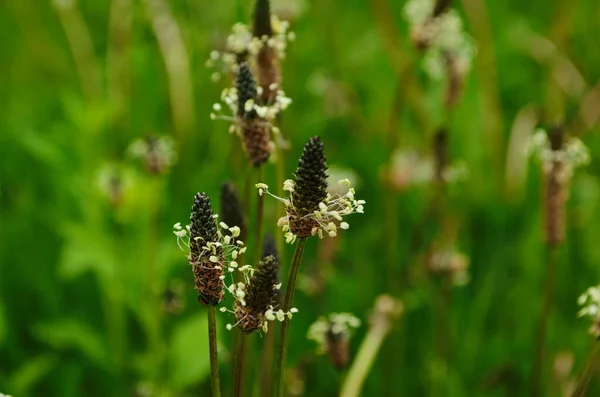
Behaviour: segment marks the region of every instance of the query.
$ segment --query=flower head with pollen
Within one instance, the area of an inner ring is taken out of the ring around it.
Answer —
[[[235,74],[238,63],[248,60],[252,60],[258,55],[261,50],[266,48],[271,49],[275,57],[279,60],[285,59],[287,44],[295,39],[295,34],[289,30],[290,25],[288,21],[279,20],[278,16],[271,15],[270,20],[271,34],[266,33],[262,30],[253,32],[248,25],[241,23],[237,23],[233,25],[231,33],[227,38],[225,49],[222,51],[212,51],[206,63],[207,68],[217,67],[219,70],[213,73],[212,80],[219,81],[222,72]],[[261,21],[261,28],[267,25],[261,19]],[[262,11],[258,17],[264,18]]]
[[[309,327],[307,338],[316,342],[318,354],[328,354],[333,364],[336,368],[344,368],[348,362],[349,350],[349,342],[353,332],[357,328],[361,325],[361,321],[356,317],[349,313],[332,313],[327,317],[321,317]]]
[[[263,87],[258,87],[248,64],[244,62],[239,65],[236,81],[236,87],[224,90],[221,98],[232,114],[232,116],[227,116],[222,113],[223,106],[219,103],[214,104],[211,118],[232,121],[230,132],[236,132],[241,137],[245,152],[254,166],[264,163],[269,157],[273,145],[270,135],[270,131],[275,135],[279,134],[279,130],[274,125],[275,119],[279,113],[287,108],[292,101],[280,90],[276,91],[274,102],[262,106],[257,103]]]
[[[562,140],[554,139],[554,141],[560,141],[552,143],[547,131],[540,128],[535,131],[526,149],[537,158],[542,164],[546,173],[550,170],[554,163],[561,163],[564,168],[564,178],[569,179],[572,175],[575,168],[586,165],[590,162],[590,151],[580,139],[572,137]]]
[[[592,325],[588,331],[590,335],[592,335],[598,339],[600,339],[600,285],[598,286],[588,288],[578,299],[578,305],[582,307],[578,313],[578,317],[590,317],[592,321]]]
[[[305,238],[316,234],[322,239],[325,233],[331,237],[335,237],[339,229],[349,229],[349,224],[343,220],[344,216],[354,213],[363,213],[364,200],[355,200],[355,190],[350,187],[350,181],[346,179],[338,181],[349,189],[344,193],[328,194],[327,173],[327,166],[322,141],[317,137],[312,137],[305,146],[295,174],[295,180],[285,180],[283,189],[289,193],[289,198],[281,198],[270,193],[267,185],[263,183],[256,184],[260,195],[266,193],[282,202],[286,208],[286,215],[278,220],[278,224],[285,234],[287,243],[292,243],[298,238]]]
[[[204,193],[199,193],[195,196],[190,219],[190,224],[184,227],[179,223],[174,225],[174,233],[177,237],[178,245],[183,249],[182,245],[186,246],[189,250],[188,260],[193,270],[195,285],[198,295],[198,299],[202,304],[215,306],[220,303],[224,295],[224,275],[225,267],[230,268],[235,264],[235,259],[246,250],[242,241],[237,239],[240,234],[240,229],[236,226],[230,227],[223,222],[217,223],[218,215],[213,214],[209,197]]]
[[[278,305],[275,301],[276,295],[281,286],[278,280],[278,270],[279,266],[278,261],[274,256],[266,256],[259,264],[257,269],[248,268],[244,275],[245,282],[232,283],[227,289],[235,298],[234,305],[232,310],[228,310],[224,307],[220,309],[223,313],[228,311],[235,315],[236,324],[227,324],[226,328],[230,330],[234,327],[238,327],[244,332],[249,333],[255,331],[268,331],[268,321],[284,321],[286,317],[290,320],[297,311],[297,308],[291,308],[286,314],[282,309],[277,310]]]

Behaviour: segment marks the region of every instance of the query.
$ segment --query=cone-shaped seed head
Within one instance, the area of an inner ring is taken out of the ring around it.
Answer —
[[[200,256],[202,246],[207,242],[216,241],[218,236],[216,222],[213,216],[214,215],[212,210],[209,197],[204,193],[197,193],[194,200],[190,217],[190,253],[195,260]]]
[[[269,256],[273,256],[278,262],[279,260],[279,255],[276,243],[272,234],[267,232],[264,237],[263,246],[263,258],[265,258]]]
[[[257,0],[255,4],[254,15],[253,28],[253,32],[254,36],[261,38],[262,36],[266,36],[271,37],[273,33],[271,22],[270,5],[270,0]]]
[[[244,62],[239,65],[238,73],[236,79],[236,85],[238,97],[238,103],[237,116],[241,118],[247,118],[249,117],[253,118],[257,116],[255,111],[246,112],[245,105],[248,100],[257,100],[257,85],[247,62]]]
[[[323,144],[319,137],[315,136],[309,140],[305,146],[295,174],[295,189],[292,193],[292,198],[294,206],[300,216],[313,212],[319,208],[319,203],[325,200],[327,193],[327,167]]]
[[[272,303],[276,291],[273,287],[277,284],[279,263],[276,258],[272,256],[268,256],[261,261],[257,269],[249,282],[245,298],[246,306],[243,306],[237,302],[235,313],[240,329],[245,332],[252,332],[260,329],[264,321],[264,314]]]
[[[194,277],[195,287],[198,294],[198,300],[205,305],[217,305],[223,298],[223,290],[224,286],[223,282],[220,278],[223,274],[223,253],[221,248],[216,248],[214,255],[218,260],[215,262],[210,261],[210,255],[205,254],[201,256],[202,252],[202,247],[211,242],[217,242],[218,238],[217,228],[208,196],[204,193],[199,193],[195,196],[190,219],[190,254],[189,261],[192,266]]]
[[[240,238],[243,242],[246,239],[244,238],[246,229],[245,220],[240,200],[236,188],[232,182],[226,182],[221,185],[220,197],[221,201],[221,219],[229,226],[238,226],[240,229]]]
[[[272,234],[267,232],[264,237],[263,246],[263,253],[261,257],[266,258],[270,256],[274,257],[279,267],[280,262],[280,258],[276,243]],[[273,307],[281,303],[283,298],[281,289],[275,291],[274,302]],[[278,277],[277,279],[277,283],[281,283],[280,269],[278,267],[277,272]]]

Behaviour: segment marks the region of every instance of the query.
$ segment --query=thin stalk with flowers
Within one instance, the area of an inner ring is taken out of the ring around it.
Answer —
[[[236,226],[230,227],[223,222],[217,223],[218,215],[213,214],[209,197],[204,193],[199,193],[195,196],[190,218],[190,224],[183,228],[180,223],[175,224],[174,229],[178,244],[183,249],[189,249],[188,259],[193,271],[195,287],[198,294],[198,301],[208,307],[208,327],[212,393],[213,397],[221,396],[219,375],[215,307],[220,304],[224,297],[225,283],[225,268],[231,273],[236,270],[246,271],[243,267],[239,269],[236,260],[238,256],[244,253],[246,249],[243,242],[237,239],[240,234],[240,228]]]
[[[282,198],[270,193],[268,186],[264,183],[256,184],[260,195],[267,194],[275,198],[285,205],[286,214],[277,221],[284,233],[288,243],[296,243],[295,250],[289,272],[285,296],[282,308],[283,312],[291,311],[296,281],[306,242],[308,237],[318,235],[321,239],[326,234],[331,237],[335,237],[339,229],[349,229],[349,224],[343,220],[343,216],[355,213],[362,213],[364,201],[354,199],[355,190],[349,187],[350,183],[348,179],[340,181],[348,187],[348,191],[342,195],[338,194],[332,195],[327,192],[327,165],[322,142],[319,137],[313,137],[307,143],[299,160],[294,180],[285,180],[284,185],[284,190],[290,193],[288,198]],[[289,328],[289,321],[283,321],[280,330],[280,337],[277,347],[276,361],[274,369],[273,390],[275,396],[283,396],[285,360],[286,362]]]
[[[557,127],[547,132],[541,128],[533,134],[529,149],[541,162],[544,175],[544,205],[545,213],[544,224],[547,259],[548,266],[546,276],[544,300],[538,323],[536,338],[537,345],[535,351],[531,384],[531,396],[539,396],[542,391],[542,378],[548,320],[552,307],[552,301],[558,262],[558,250],[565,238],[565,208],[568,195],[570,181],[576,167],[587,164],[589,160],[589,151],[579,139],[566,136],[564,129]]]

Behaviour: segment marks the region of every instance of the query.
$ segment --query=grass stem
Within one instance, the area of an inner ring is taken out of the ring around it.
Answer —
[[[280,337],[277,348],[276,361],[274,371],[274,383],[273,392],[275,397],[279,397],[283,395],[285,376],[285,364],[287,353],[287,347],[290,319],[285,319],[281,324],[280,333]],[[287,313],[292,305],[297,275],[302,258],[306,241],[306,238],[301,238],[297,242],[289,272],[289,276],[282,310]]]
[[[557,247],[553,245],[547,245],[547,256],[548,266],[546,278],[545,295],[542,310],[540,314],[536,336],[536,347],[534,359],[534,364],[532,373],[531,394],[532,397],[537,397],[542,395],[542,383],[545,352],[546,337],[548,324],[548,320],[550,316],[552,307],[552,300],[555,284],[557,261]]]
[[[212,397],[221,397],[220,387],[218,354],[217,343],[216,317],[215,315],[216,309],[214,306],[208,306],[208,319],[209,341],[210,357],[211,379]]]
[[[583,371],[577,382],[576,387],[571,397],[581,397],[585,396],[589,383],[594,373],[598,370],[598,366],[600,365],[600,344],[595,342],[595,346],[588,359],[586,366]]]
[[[235,355],[234,377],[233,394],[234,397],[238,397],[242,395],[244,377],[246,357],[246,341],[247,337],[244,333],[240,331],[237,340]]]

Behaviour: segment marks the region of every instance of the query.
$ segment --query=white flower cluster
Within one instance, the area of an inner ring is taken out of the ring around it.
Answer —
[[[251,99],[244,104],[244,108],[246,112],[255,111],[259,117],[270,123],[274,121],[279,113],[288,108],[292,101],[282,90],[277,90],[273,103],[269,105],[261,106]],[[221,103],[217,103],[213,104],[213,112],[210,113],[210,118],[214,120],[217,119],[225,120],[233,122],[229,132],[234,132],[237,126],[240,122],[236,116],[238,108],[238,96],[236,87],[231,87],[223,90],[221,94],[221,100],[229,109],[231,115],[227,115],[223,113],[223,107]],[[257,87],[259,97],[262,92],[262,87]],[[274,126],[270,129],[276,129]]]
[[[219,310],[223,312],[235,313],[235,301],[239,302],[242,306],[246,306],[245,298],[248,285],[255,270],[252,266],[248,264],[241,266],[237,261],[240,256],[246,252],[246,248],[242,240],[237,240],[240,234],[240,228],[236,226],[229,226],[223,222],[219,222],[217,227],[218,233],[218,241],[206,243],[202,248],[202,252],[199,258],[193,258],[198,260],[204,256],[209,255],[208,259],[213,263],[219,263],[217,249],[220,248],[225,259],[224,268],[230,276],[230,284],[225,287],[226,291],[230,293],[234,298],[233,309],[228,309],[223,305]],[[298,308],[292,308],[287,312],[272,306],[264,313],[265,320],[262,327],[264,332],[268,332],[268,326],[267,321],[284,321],[285,318],[291,319],[294,313],[298,312]],[[173,228],[173,232],[177,238],[177,242],[180,249],[185,250],[184,246],[189,248],[190,240],[190,225],[182,227],[181,223],[176,223]],[[242,274],[243,282],[236,282],[234,275],[236,271]],[[234,324],[227,324],[226,328],[229,330],[233,329],[243,319]],[[275,289],[279,290],[282,283],[275,285]],[[227,277],[224,275],[219,277],[224,281]],[[218,220],[218,214],[212,216]],[[219,265],[214,267],[219,269]]]
[[[325,233],[331,237],[337,236],[338,228],[345,229],[349,229],[349,224],[343,220],[343,216],[349,215],[355,213],[364,213],[365,200],[356,200],[354,196],[355,192],[348,179],[342,179],[338,183],[348,188],[347,192],[341,195],[337,193],[334,194],[328,193],[324,201],[319,204],[319,209],[303,216],[301,219],[310,219],[314,220],[317,226],[313,227],[311,234],[323,238]],[[285,234],[287,243],[294,243],[297,237],[290,229],[290,212],[294,212],[294,205],[291,194],[295,188],[295,181],[287,179],[284,183],[283,190],[290,193],[289,198],[281,198],[269,192],[268,185],[261,183],[255,184],[259,191],[259,195],[266,193],[275,198],[284,204],[286,208],[286,215],[280,218],[277,223]]]
[[[361,320],[350,313],[331,313],[326,317],[322,316],[310,326],[307,334],[307,338],[316,342],[318,346],[317,350],[318,354],[323,354],[327,353],[327,339],[328,333],[337,336],[350,337],[353,330],[357,328],[361,325]]]
[[[592,319],[593,323],[588,332],[595,337],[600,337],[600,285],[588,288],[578,299],[578,305],[582,307],[578,313],[578,317],[589,317]]]
[[[389,178],[390,181],[395,188],[402,189],[411,186],[419,186],[433,181],[435,177],[435,167],[433,159],[423,156],[412,150],[396,150],[393,154]],[[458,160],[447,166],[442,173],[442,177],[445,183],[450,184],[461,182],[467,179],[469,174],[469,170],[467,165],[463,160]]]
[[[220,249],[225,258],[231,258],[228,269],[232,273],[238,266],[236,260],[239,255],[245,253],[246,249],[243,241],[237,239],[241,231],[239,227],[235,226],[230,227],[222,221],[217,224],[217,241],[212,241],[208,242],[201,248],[202,252],[198,258],[191,258],[194,260],[199,260],[208,254],[210,262],[216,263],[220,260],[217,256],[217,249]],[[190,231],[191,225],[187,225],[183,228],[179,222],[173,226],[173,232],[177,238],[177,242],[180,249],[185,250],[182,246],[182,244],[189,249],[190,243]],[[213,215],[214,220],[218,220],[218,214]]]
[[[469,258],[465,255],[452,247],[434,252],[431,256],[428,264],[431,271],[435,273],[443,273],[448,274],[453,285],[458,286],[463,286],[468,284],[470,278],[468,270],[469,266]]]
[[[233,25],[231,34],[227,38],[226,49],[222,52],[216,51],[212,51],[209,58],[206,62],[206,67],[214,67],[220,65],[226,73],[235,73],[238,61],[238,56],[243,55],[250,55],[253,59],[264,46],[273,48],[279,60],[285,58],[287,44],[295,39],[295,34],[289,30],[289,22],[280,20],[275,15],[271,15],[271,23],[273,30],[273,36],[254,37],[248,25],[241,23],[237,23]],[[214,72],[210,78],[214,81],[218,81],[222,75],[218,72]]]
[[[13,397],[9,395],[7,395],[0,393],[0,397]]]
[[[148,163],[153,163],[162,168],[167,168],[173,165],[177,159],[177,153],[175,149],[175,141],[170,137],[166,136],[162,136],[156,138],[152,137],[136,139],[130,145],[128,149],[129,153],[134,157],[145,161]]]
[[[542,164],[545,170],[549,171],[554,163],[557,162],[565,166],[565,177],[570,178],[574,169],[580,166],[587,165],[590,161],[590,151],[580,139],[572,137],[567,140],[563,143],[563,147],[559,150],[552,150],[547,132],[542,129],[537,129],[531,138],[527,150],[535,156]]]
[[[404,7],[404,15],[410,26],[412,36],[417,42],[425,44],[426,50],[423,62],[423,67],[426,73],[433,79],[439,80],[443,78],[449,62],[451,62],[457,73],[463,77],[469,72],[473,58],[476,54],[476,47],[473,39],[463,29],[462,21],[457,11],[452,9],[448,10],[436,17],[432,16],[435,5],[435,0],[409,0]]]

